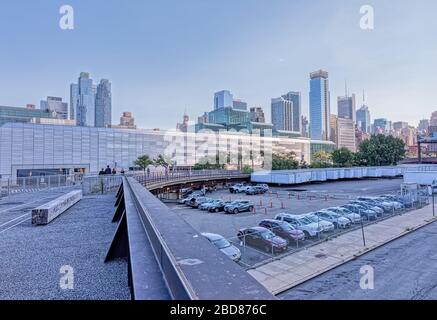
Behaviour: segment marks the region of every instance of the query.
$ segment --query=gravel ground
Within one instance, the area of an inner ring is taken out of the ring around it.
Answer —
[[[437,224],[434,223],[386,245],[370,253],[315,278],[280,295],[280,299],[289,300],[326,300],[370,300],[437,300],[437,252],[434,244],[437,240]],[[363,290],[360,286],[360,269],[367,265],[374,268],[374,290]]]
[[[30,218],[25,222],[0,234],[0,299],[5,300],[16,299],[23,300],[31,299],[44,300],[50,299],[83,300],[87,299],[106,300],[122,300],[131,299],[127,281],[127,264],[125,260],[120,260],[105,264],[104,259],[117,225],[110,222],[114,211],[115,194],[94,197],[86,197],[60,217],[47,226],[37,227],[31,225]],[[74,290],[61,290],[60,285],[61,276],[60,268],[67,265],[72,266],[74,273]]]

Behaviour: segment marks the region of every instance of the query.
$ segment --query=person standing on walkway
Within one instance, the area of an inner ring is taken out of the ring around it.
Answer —
[[[111,170],[109,165],[108,165],[105,171],[106,176],[107,175],[111,175]]]

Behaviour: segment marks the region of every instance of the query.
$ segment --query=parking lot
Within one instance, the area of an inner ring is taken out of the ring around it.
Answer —
[[[304,214],[332,207],[341,206],[361,196],[377,196],[385,194],[397,194],[400,190],[402,179],[373,179],[371,180],[364,180],[342,181],[327,183],[301,185],[289,187],[270,187],[269,192],[262,195],[231,194],[228,189],[218,190],[207,194],[207,197],[226,201],[243,200],[250,200],[254,207],[253,212],[243,212],[238,214],[212,213],[172,203],[168,204],[171,209],[182,217],[199,232],[203,232],[220,234],[241,250],[242,254],[240,263],[243,267],[250,268],[268,261],[279,255],[273,250],[269,252],[250,246],[236,236],[240,229],[257,226],[264,219],[274,219],[277,214],[281,213]],[[342,233],[361,228],[361,222],[346,229],[336,229],[330,232],[323,233],[319,236],[301,241],[291,241],[288,246],[287,254],[301,249],[306,246],[310,246],[325,239]],[[398,211],[386,213],[378,219],[386,219],[392,215],[403,213]],[[364,220],[363,224],[372,223]]]

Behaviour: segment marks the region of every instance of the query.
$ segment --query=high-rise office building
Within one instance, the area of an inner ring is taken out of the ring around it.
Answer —
[[[112,102],[111,83],[107,79],[102,79],[97,88],[95,106],[95,127],[105,127],[111,124],[112,120]]]
[[[79,88],[78,84],[71,84],[70,87],[70,118],[71,120],[75,120],[76,118],[77,102],[78,104],[79,98]]]
[[[429,131],[430,121],[427,119],[422,119],[424,120],[420,120],[417,130],[419,134],[423,135],[427,135]]]
[[[46,100],[41,100],[40,103],[40,109],[45,110],[47,110],[51,112],[54,112],[56,118],[58,119],[67,120],[69,116],[68,111],[68,103],[62,101],[62,98],[58,97],[52,97],[48,96]]]
[[[260,107],[252,107],[254,108],[250,108],[250,119],[252,122],[265,123],[265,115],[263,109]]]
[[[228,90],[224,90],[214,94],[214,110],[216,110],[224,108],[233,108],[234,102],[233,95]]]
[[[330,141],[334,142],[337,146],[337,135],[338,123],[338,119],[337,115],[331,114],[330,117]]]
[[[247,110],[248,105],[247,104],[247,103],[240,100],[233,100],[233,105],[231,106],[235,109],[242,110]]]
[[[374,126],[374,134],[382,134],[387,135],[391,133],[392,129],[392,122],[385,118],[379,118],[381,119],[376,119],[375,118],[373,128]]]
[[[301,116],[301,126],[302,132],[301,130],[302,136],[303,137],[309,137],[309,132],[308,128],[309,122],[306,116]]]
[[[330,94],[329,87],[328,72],[320,70],[310,74],[310,95],[309,99],[310,123],[310,132],[312,140],[330,140],[330,127],[329,123],[330,119]]]
[[[364,133],[369,134],[371,133],[371,121],[370,112],[368,106],[364,105],[361,108],[356,111],[356,120],[357,126],[360,131]]]
[[[337,103],[338,111],[338,118],[346,119],[350,119],[354,121],[355,124],[356,114],[356,105],[355,94],[351,94],[353,95],[351,96],[338,97]]]
[[[298,132],[302,132],[301,121],[301,117],[302,113],[301,108],[301,93],[299,92],[295,92],[291,91],[286,94],[282,96],[282,98],[293,103],[292,114],[292,129],[294,129],[290,131]]]
[[[351,119],[337,117],[337,127],[336,131],[337,135],[337,148],[346,148],[353,152],[356,152],[356,145],[355,126],[354,121]]]
[[[95,104],[96,88],[94,85],[89,73],[82,72],[79,77],[77,85],[71,85],[71,90],[70,94],[72,102],[71,106],[74,108],[76,123],[79,126],[95,126]]]
[[[271,113],[272,123],[276,130],[287,131],[293,132],[293,102],[285,99],[282,97],[272,99],[271,106]]]

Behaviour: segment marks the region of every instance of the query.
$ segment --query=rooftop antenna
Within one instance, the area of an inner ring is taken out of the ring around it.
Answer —
[[[348,93],[347,80],[345,80],[345,97],[348,97]]]

